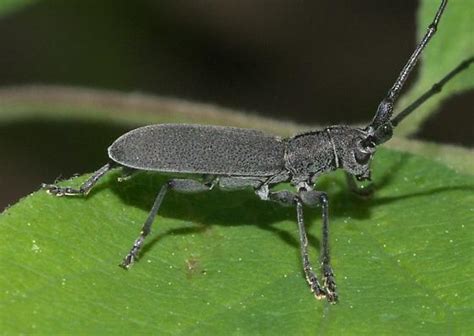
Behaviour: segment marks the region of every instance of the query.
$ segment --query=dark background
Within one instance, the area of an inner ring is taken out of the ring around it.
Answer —
[[[44,0],[34,4],[0,19],[0,86],[37,83],[112,89],[128,92],[137,91],[212,103],[274,118],[313,124],[355,123],[369,120],[380,100],[392,84],[415,44],[415,25],[416,1],[367,0],[361,1],[282,1],[170,1],[76,0],[60,1]],[[94,170],[106,160],[106,147],[126,129],[117,126],[89,123],[31,120],[0,125],[0,209],[37,188],[42,181],[52,182],[57,176],[65,177]],[[447,100],[440,112],[428,122],[417,137],[438,142],[474,145],[472,104],[474,91]]]

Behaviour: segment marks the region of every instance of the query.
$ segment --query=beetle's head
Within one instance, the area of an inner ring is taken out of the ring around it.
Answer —
[[[340,165],[348,172],[353,175],[359,180],[370,180],[370,163],[375,152],[377,146],[389,140],[393,134],[393,127],[390,119],[391,115],[392,105],[390,102],[384,100],[379,107],[376,115],[370,124],[366,127],[362,129],[358,128],[349,128],[345,131],[348,143],[346,143],[346,150],[339,149],[338,154],[342,156]]]
[[[354,176],[359,180],[370,180],[370,164],[376,149],[377,144],[375,140],[374,135],[371,129],[352,128],[350,127],[338,126],[329,129],[334,146],[336,159],[338,167],[342,168],[349,173]]]

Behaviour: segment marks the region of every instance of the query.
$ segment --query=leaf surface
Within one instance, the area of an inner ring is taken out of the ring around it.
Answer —
[[[348,192],[341,174],[331,174],[320,181],[319,188],[329,192],[330,206],[332,255],[341,301],[335,305],[317,301],[311,294],[302,274],[294,209],[260,201],[251,191],[225,192],[217,190],[207,193],[192,195],[169,193],[139,262],[127,272],[117,266],[136,237],[158,190],[167,178],[144,172],[123,183],[115,182],[119,172],[113,172],[86,198],[56,198],[39,191],[29,196],[0,215],[1,253],[4,271],[0,273],[2,330],[7,333],[94,334],[158,333],[163,334],[284,334],[313,335],[421,333],[432,334],[466,334],[472,329],[473,273],[474,177],[458,174],[442,165],[413,155],[381,149],[375,160],[374,175],[377,191],[372,200],[361,200]],[[316,266],[320,237],[320,209],[306,210],[313,262]],[[64,183],[77,185],[86,177],[81,177]]]

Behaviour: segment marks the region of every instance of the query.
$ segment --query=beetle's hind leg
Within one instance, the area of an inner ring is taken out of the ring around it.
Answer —
[[[42,184],[42,188],[46,190],[50,194],[57,196],[78,196],[87,195],[100,178],[101,178],[111,169],[115,167],[112,163],[108,163],[93,173],[91,177],[84,182],[78,189],[70,187],[62,187],[55,184]]]
[[[138,257],[140,251],[143,245],[145,238],[151,233],[151,227],[164,198],[168,190],[173,190],[186,193],[193,193],[207,191],[213,188],[213,182],[205,183],[190,179],[172,179],[163,185],[155,199],[154,203],[142,228],[139,236],[135,241],[130,251],[124,258],[120,266],[126,269],[128,269]]]

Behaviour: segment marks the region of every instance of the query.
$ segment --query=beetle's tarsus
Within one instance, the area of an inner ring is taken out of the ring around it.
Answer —
[[[317,299],[322,299],[326,296],[326,292],[325,290],[320,284],[317,278],[309,264],[303,268],[304,271],[306,275],[306,279],[308,284],[309,284],[311,290],[314,294]]]
[[[338,299],[338,296],[336,292],[333,292],[327,291],[326,296],[327,301],[332,304],[333,304],[337,303]]]
[[[127,271],[132,265],[136,259],[136,256],[135,256],[130,253],[123,259],[123,260],[121,264],[118,265]]]
[[[119,266],[126,270],[128,270],[138,258],[137,259],[137,254],[136,254],[138,251],[139,250],[133,251],[134,248],[133,247],[131,252],[125,256],[122,262]]]
[[[336,285],[335,281],[334,274],[331,268],[328,266],[324,271],[323,279],[324,283],[324,288],[326,292],[326,296],[327,300],[331,303],[336,303],[338,298],[338,295],[336,291]]]
[[[311,287],[311,291],[312,291],[316,299],[320,300],[325,299],[330,303],[333,304],[337,303],[338,299],[338,295],[337,292],[333,291],[328,288],[315,287]]]
[[[106,172],[113,168],[114,164],[108,163],[102,167],[92,174],[86,181],[81,184],[79,188],[64,187],[58,186],[55,184],[42,184],[41,187],[46,190],[49,194],[54,195],[59,197],[64,196],[86,196],[101,177],[105,175]]]
[[[138,259],[138,255],[144,241],[144,236],[140,234],[140,237],[135,241],[133,246],[130,251],[125,257],[120,265],[122,268],[127,269],[131,267],[134,262]]]
[[[316,299],[320,300],[325,298],[326,296],[326,291],[322,288],[321,288],[319,284],[313,284],[315,285],[310,285],[311,290],[316,298]]]
[[[71,196],[84,195],[85,193],[80,189],[76,189],[68,187],[62,187],[52,184],[42,184],[42,189],[45,189],[47,193],[58,197],[65,196]]]
[[[46,190],[47,193],[53,195],[58,196],[62,196],[65,194],[61,192],[61,188],[55,185],[51,184],[44,184],[44,182],[41,186],[42,189]]]

